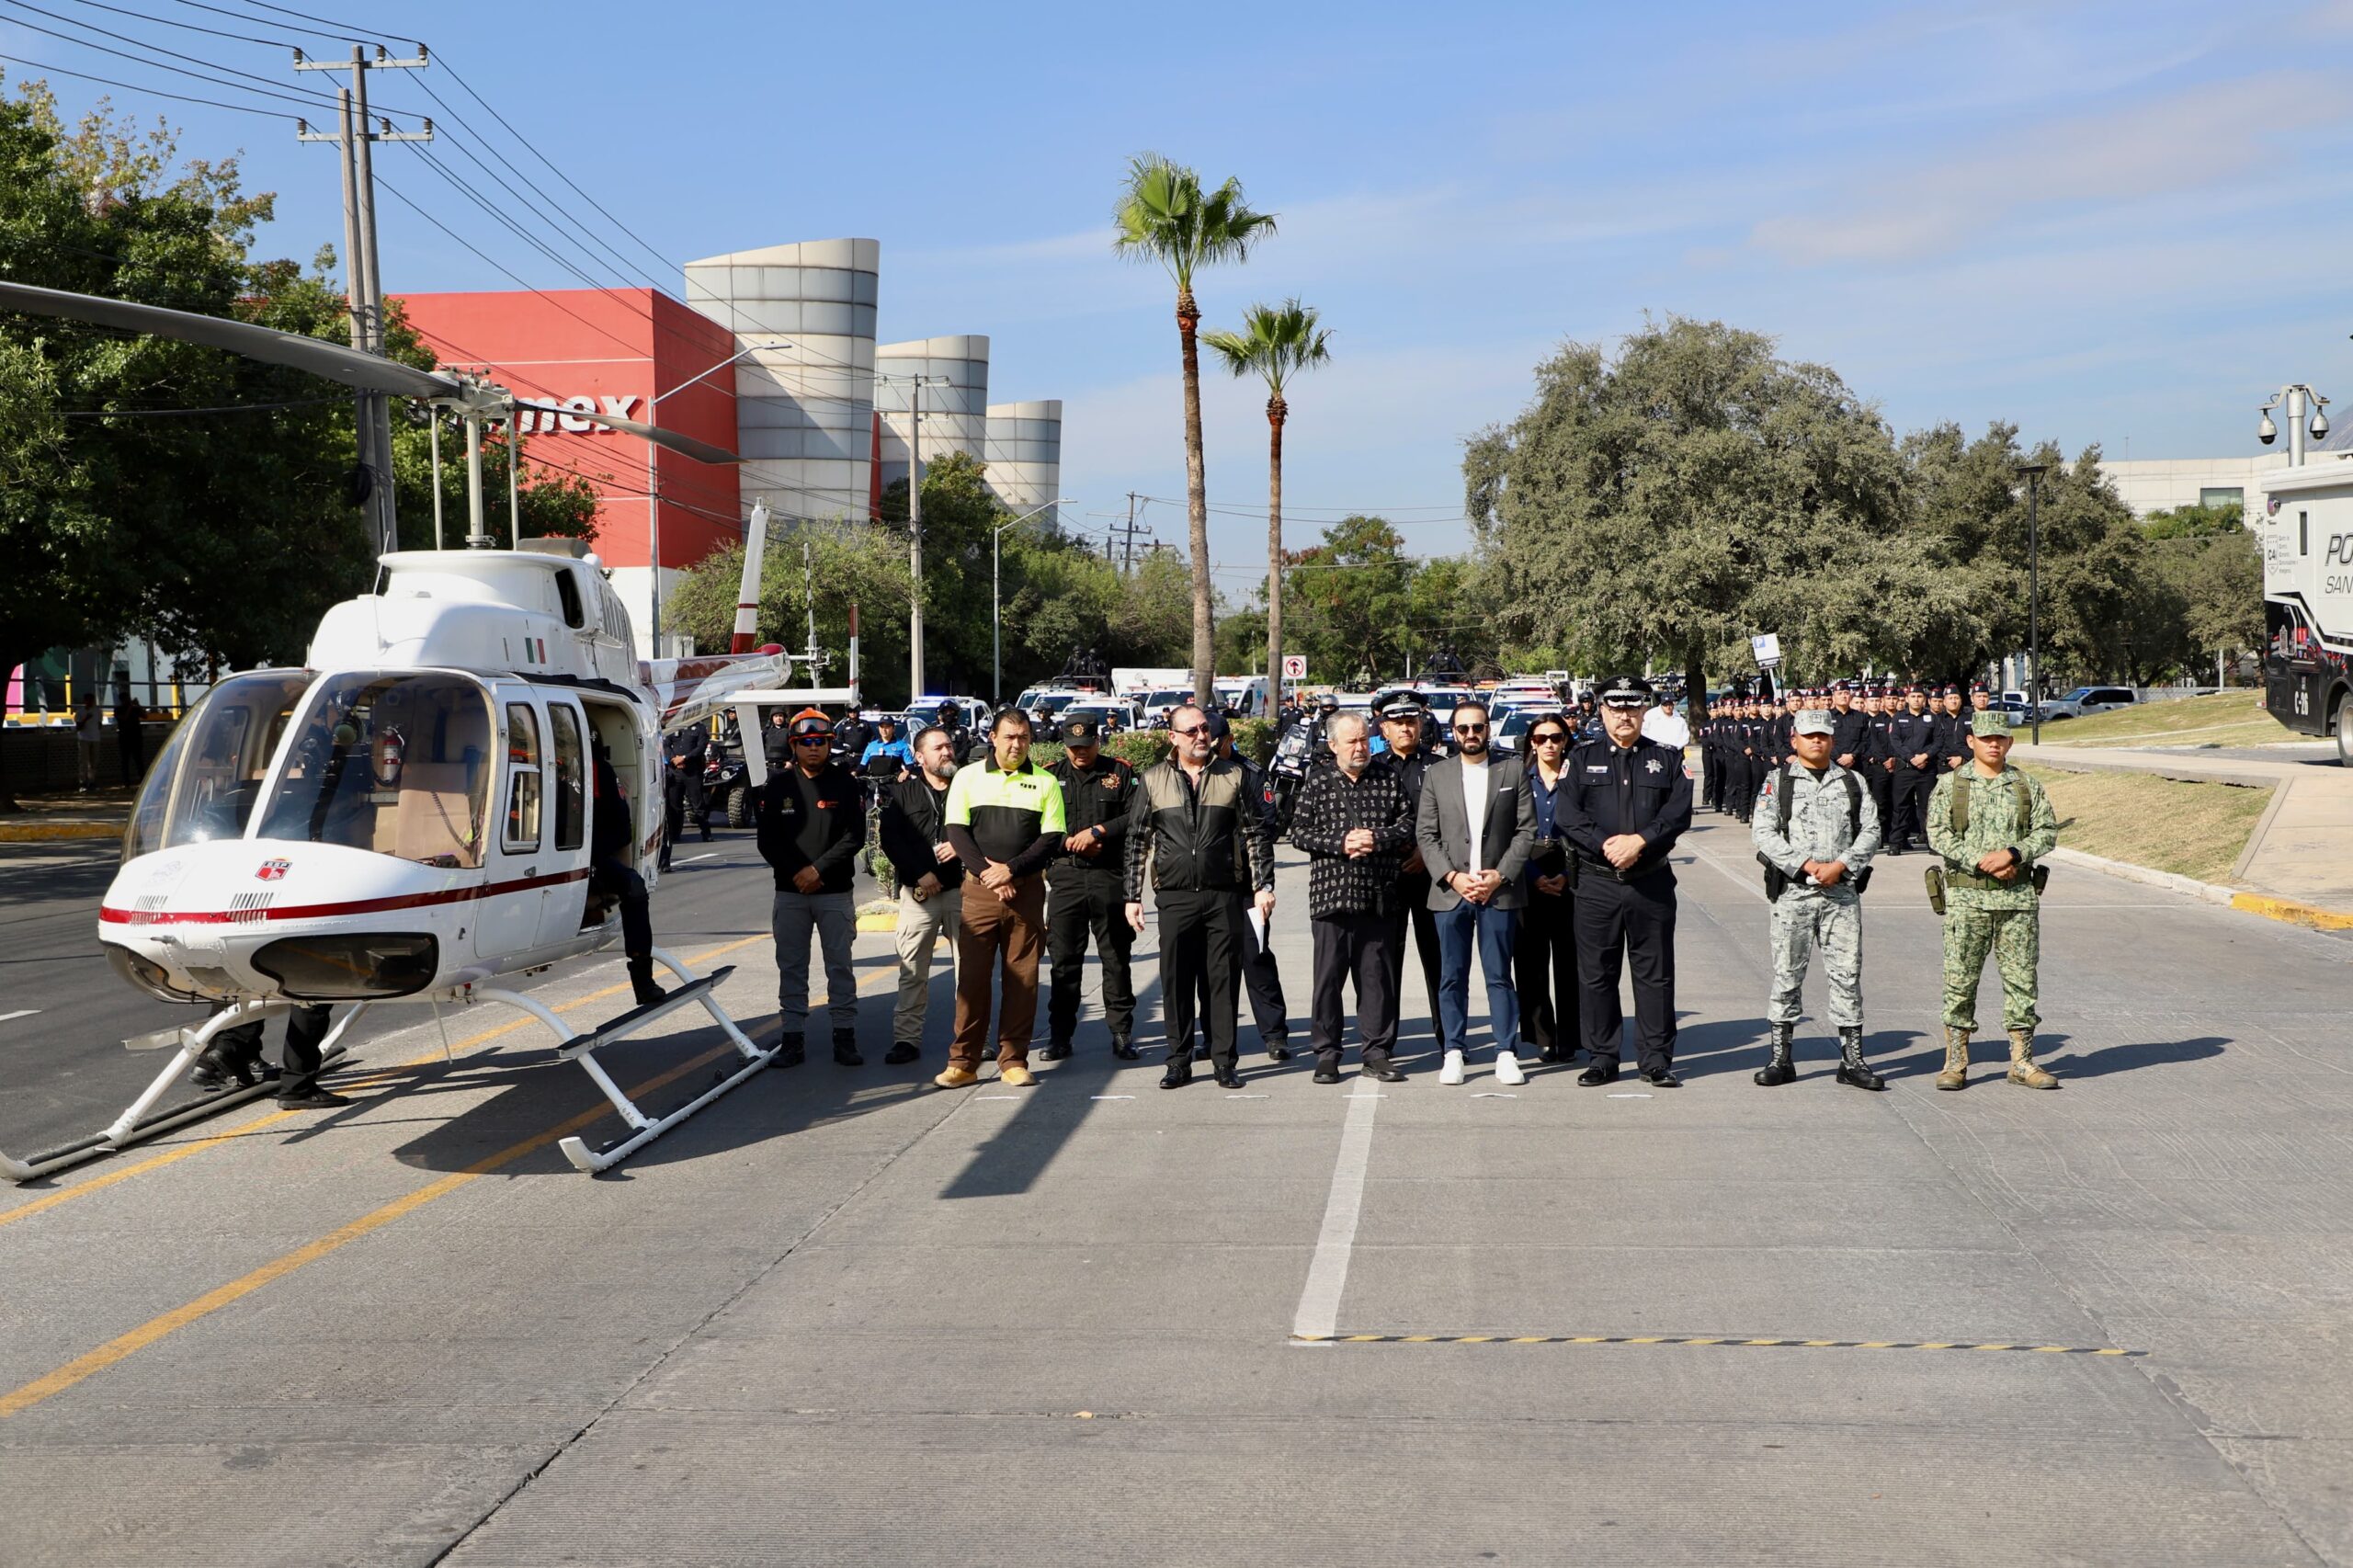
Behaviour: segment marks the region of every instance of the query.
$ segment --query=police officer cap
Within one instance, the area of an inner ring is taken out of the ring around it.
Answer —
[[[1809,734],[1832,735],[1836,731],[1834,716],[1824,710],[1810,710],[1800,712],[1792,722],[1792,733],[1799,735]]]
[[[1231,727],[1227,716],[1222,710],[1211,710],[1205,715],[1201,728],[1204,735],[1211,741],[1223,740],[1231,734]]]
[[[1652,691],[1647,682],[1631,675],[1622,675],[1607,681],[1600,690],[1599,699],[1604,705],[1616,708],[1642,708],[1649,706],[1652,699]]]
[[[1098,724],[1093,720],[1081,717],[1066,721],[1060,727],[1063,738],[1068,743],[1092,744],[1099,739]]]
[[[1972,719],[1971,733],[1977,736],[2011,736],[2013,728],[2009,716],[2000,709],[1991,708],[1974,713]]]
[[[1416,699],[1410,698],[1398,698],[1385,704],[1381,710],[1381,717],[1386,721],[1417,721],[1426,712],[1423,705]]]
[[[1833,682],[1829,689],[1833,692],[1852,692],[1855,688],[1855,684],[1849,680],[1841,679]]]

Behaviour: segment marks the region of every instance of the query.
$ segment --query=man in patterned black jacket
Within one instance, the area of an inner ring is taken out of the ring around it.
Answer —
[[[1366,722],[1360,715],[1341,712],[1327,724],[1335,767],[1313,770],[1302,788],[1293,816],[1292,842],[1311,856],[1310,908],[1313,949],[1313,1036],[1318,1084],[1338,1084],[1346,1028],[1344,986],[1354,980],[1365,1076],[1384,1082],[1403,1081],[1391,1062],[1398,1023],[1398,971],[1392,950],[1401,935],[1392,915],[1399,894],[1399,868],[1414,841],[1412,802],[1395,769],[1372,767]]]

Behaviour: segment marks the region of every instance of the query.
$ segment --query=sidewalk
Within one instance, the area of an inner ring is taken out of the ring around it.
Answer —
[[[2233,870],[2233,881],[2259,895],[2311,906],[2335,915],[2353,916],[2353,770],[2303,762],[2210,757],[2192,752],[2103,748],[2094,755],[2076,747],[2018,744],[2011,754],[2019,762],[2070,771],[2132,771],[2192,781],[2215,782],[2273,790],[2272,805],[2256,825]]]
[[[0,815],[0,844],[119,837],[126,827],[131,802],[128,790],[100,790],[88,795],[33,796],[19,798],[25,809],[20,814]]]

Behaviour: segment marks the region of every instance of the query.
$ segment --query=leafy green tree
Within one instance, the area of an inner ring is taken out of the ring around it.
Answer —
[[[1238,179],[1229,178],[1214,191],[1204,192],[1198,173],[1152,152],[1133,156],[1114,211],[1116,253],[1162,263],[1176,284],[1182,370],[1188,513],[1188,548],[1192,567],[1192,661],[1197,699],[1205,703],[1212,699],[1214,596],[1210,567],[1197,334],[1201,314],[1192,288],[1195,271],[1204,266],[1244,261],[1256,243],[1275,233],[1275,215],[1250,210]]]
[[[1537,395],[1518,419],[1477,437],[1465,451],[1466,505],[1495,579],[1491,597],[1502,635],[1533,643],[1567,626],[1598,664],[1663,658],[1683,668],[1690,691],[1705,692],[1708,670],[1745,663],[1750,634],[1777,629],[1794,659],[1810,667],[1831,659],[1837,630],[1859,618],[1854,595],[1903,517],[1904,470],[1885,423],[1826,367],[1781,361],[1764,335],[1674,316],[1628,336],[1614,361],[1597,347],[1571,345],[1538,369]]]
[[[1266,409],[1270,427],[1268,554],[1269,574],[1266,586],[1263,634],[1267,688],[1271,695],[1282,692],[1282,571],[1285,559],[1281,517],[1284,433],[1289,409],[1285,394],[1291,377],[1329,363],[1328,331],[1320,326],[1318,312],[1293,297],[1278,306],[1254,304],[1245,313],[1243,331],[1213,331],[1202,336],[1234,376],[1257,375],[1269,390]]]
[[[859,610],[861,683],[873,699],[895,706],[904,705],[910,579],[904,537],[870,522],[835,519],[774,524],[764,551],[756,628],[757,638],[800,653],[809,642],[809,615],[814,610],[818,647],[833,656],[822,677],[832,684],[845,682],[851,608]],[[731,639],[743,570],[743,544],[731,541],[677,576],[666,601],[670,627],[691,636],[700,653],[724,652]]]
[[[334,383],[210,348],[65,320],[0,313],[0,670],[57,647],[110,646],[131,634],[150,636],[190,675],[267,661],[298,662],[323,608],[368,586],[370,546],[353,494],[353,400]],[[335,339],[346,335],[344,303],[322,274],[285,261],[254,265],[245,255],[252,224],[270,215],[269,198],[243,194],[235,158],[175,165],[178,137],[165,126],[143,131],[98,110],[67,131],[40,83],[0,99],[0,276],[41,286],[239,319]],[[393,351],[412,363],[430,364],[412,335],[394,334]],[[578,489],[569,486],[559,511],[580,516]]]

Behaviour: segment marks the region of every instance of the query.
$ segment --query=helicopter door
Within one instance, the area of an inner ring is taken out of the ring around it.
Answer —
[[[491,960],[519,954],[538,946],[547,890],[540,880],[559,869],[548,849],[541,714],[527,688],[508,687],[500,693],[504,751],[500,827],[490,860],[489,895],[483,901],[476,924],[476,955]]]
[[[590,851],[589,828],[590,790],[583,715],[572,698],[549,694],[544,698],[549,726],[549,751],[542,778],[546,795],[549,839],[541,862],[542,875],[571,875],[572,881],[548,883],[540,913],[539,941],[546,946],[577,937],[585,907]]]

